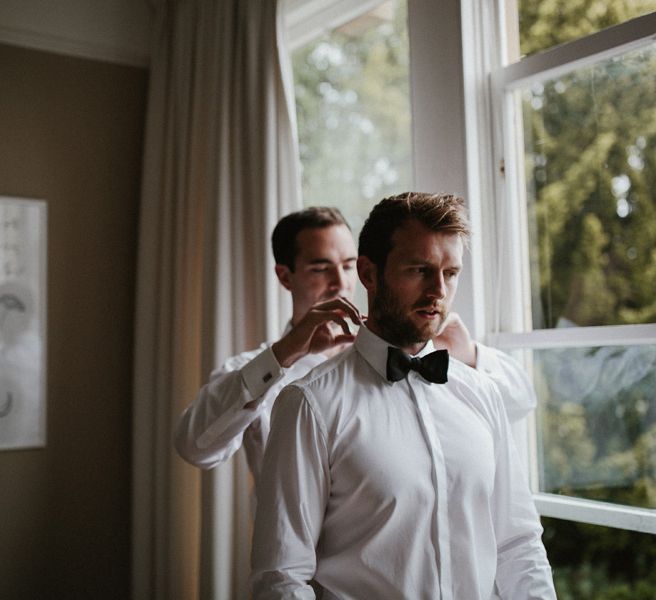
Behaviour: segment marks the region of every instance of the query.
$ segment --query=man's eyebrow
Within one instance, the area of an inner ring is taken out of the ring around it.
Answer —
[[[308,261],[308,264],[335,264],[332,260],[325,258],[318,258]],[[347,262],[356,261],[357,257],[353,256],[355,257],[349,257],[340,262]]]
[[[434,267],[433,263],[425,257],[410,257],[400,261],[402,265],[407,266],[425,266]],[[463,265],[459,263],[455,263],[445,268],[450,269],[461,270]]]
[[[430,261],[425,257],[410,257],[400,260],[401,264],[408,265],[429,265]]]

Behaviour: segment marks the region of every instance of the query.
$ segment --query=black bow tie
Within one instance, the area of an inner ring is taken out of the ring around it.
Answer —
[[[410,370],[415,370],[428,381],[434,383],[445,383],[447,380],[447,374],[449,359],[448,350],[442,350],[435,351],[420,358],[415,357],[411,357],[399,349],[394,347],[388,347],[387,370],[387,379],[390,381],[398,381],[404,378]]]

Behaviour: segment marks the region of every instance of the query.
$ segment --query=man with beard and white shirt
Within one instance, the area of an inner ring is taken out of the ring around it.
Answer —
[[[353,301],[356,282],[356,265],[357,253],[350,227],[338,209],[327,207],[310,207],[283,217],[275,227],[271,238],[277,276],[282,286],[292,294],[292,317],[282,337],[274,343],[266,342],[258,348],[230,358],[215,371],[180,417],[175,432],[175,444],[180,456],[193,465],[206,469],[212,468],[225,461],[244,445],[250,469],[256,484],[259,478],[263,453],[269,430],[270,416],[275,398],[285,385],[303,376],[312,368],[348,347],[354,341],[347,320],[361,325],[361,317]],[[457,313],[450,313],[439,331],[439,344],[465,363],[492,378],[500,389],[509,418],[514,421],[524,417],[536,404],[533,388],[520,366],[507,354],[474,342]]]
[[[550,600],[555,598],[551,571],[541,539],[542,528],[513,442],[499,389],[489,378],[442,351],[434,351],[433,341],[444,326],[455,296],[469,229],[463,199],[447,194],[408,193],[382,200],[370,213],[359,239],[358,274],[367,291],[369,316],[351,347],[283,389],[275,403],[259,487],[252,555],[254,599],[309,598],[337,599],[489,600],[496,591],[505,600]]]

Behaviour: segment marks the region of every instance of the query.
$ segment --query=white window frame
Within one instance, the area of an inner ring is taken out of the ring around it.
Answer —
[[[284,0],[285,25],[287,30],[287,39],[290,53],[326,33],[350,21],[382,4],[386,0]]]
[[[494,199],[490,202],[481,201],[487,227],[481,231],[487,255],[494,258],[486,279],[480,282],[488,302],[486,337],[488,343],[506,351],[591,346],[656,344],[656,324],[591,327],[579,327],[574,340],[571,332],[560,329],[532,330],[528,262],[528,233],[526,212],[521,111],[515,104],[515,90],[529,84],[546,80],[653,43],[656,39],[656,13],[652,13],[523,59],[511,65],[502,64],[505,55],[503,27],[506,17],[504,0],[496,0],[495,6],[487,0],[461,0],[461,13],[463,36],[464,82],[467,126],[469,196]],[[538,461],[536,447],[535,418],[521,430],[520,446],[529,465],[534,496],[540,514],[550,517],[656,534],[656,510],[593,501],[539,492],[537,483]],[[500,290],[504,290],[505,303],[500,301]]]

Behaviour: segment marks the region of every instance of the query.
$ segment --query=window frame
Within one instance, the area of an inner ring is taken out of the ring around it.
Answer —
[[[282,0],[285,2],[284,9],[286,34],[290,53],[300,47],[319,37],[323,34],[348,22],[384,3],[386,0]]]
[[[491,198],[492,202],[482,202],[491,216],[483,235],[488,254],[493,259],[488,280],[481,283],[488,300],[486,342],[509,353],[547,348],[656,344],[656,323],[577,328],[576,340],[572,340],[571,331],[556,329],[532,330],[528,257],[528,222],[524,197],[522,113],[514,93],[520,87],[547,80],[651,44],[656,42],[656,12],[645,15],[528,57],[511,64],[504,64],[505,48],[504,26],[514,8],[513,1],[495,0],[495,9],[487,8],[485,0],[462,0],[462,12],[464,68],[473,83],[470,87],[476,99],[466,105],[468,128],[483,124],[488,133],[483,143],[473,144],[468,138],[470,192],[476,190],[480,198]],[[528,466],[534,497],[539,513],[544,516],[647,533],[656,534],[656,510],[582,499],[538,491],[537,423],[534,417],[515,431],[519,447]],[[495,50],[490,57],[481,60],[481,51],[468,50],[468,40],[492,39]],[[500,302],[500,289],[505,291],[506,302]],[[493,157],[485,163],[485,152]],[[530,360],[525,360],[525,364],[530,371]]]

